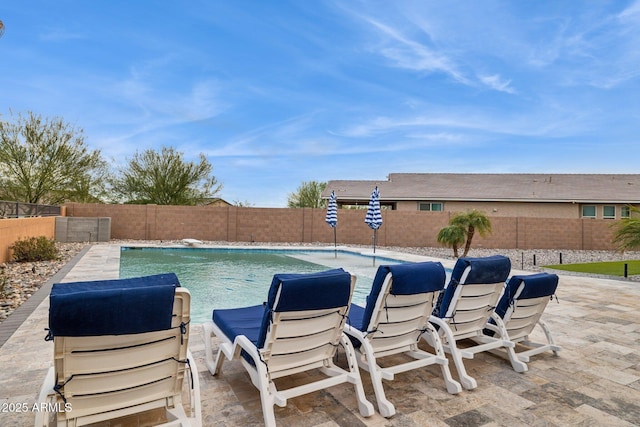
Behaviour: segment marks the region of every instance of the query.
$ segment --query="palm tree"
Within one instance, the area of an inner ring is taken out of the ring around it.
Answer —
[[[467,232],[465,228],[458,225],[449,225],[449,226],[442,228],[439,232],[437,236],[437,241],[442,244],[448,247],[453,247],[454,257],[459,258],[458,248],[465,242],[466,234]]]
[[[472,240],[477,231],[483,238],[488,233],[492,232],[490,219],[483,213],[476,210],[469,210],[465,212],[456,214],[450,221],[450,225],[455,225],[466,229],[466,241],[462,257],[466,257],[470,249]]]
[[[627,218],[623,218],[622,220],[615,224],[617,228],[614,235],[613,243],[617,245],[618,249],[622,251],[635,249],[640,247],[640,209],[631,205],[630,210],[631,215]]]

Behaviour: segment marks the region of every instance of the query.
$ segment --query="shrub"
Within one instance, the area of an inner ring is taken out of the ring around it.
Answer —
[[[13,252],[13,260],[17,262],[25,262],[40,261],[53,260],[58,258],[59,253],[54,241],[50,240],[43,236],[38,237],[33,237],[16,241],[10,248]]]

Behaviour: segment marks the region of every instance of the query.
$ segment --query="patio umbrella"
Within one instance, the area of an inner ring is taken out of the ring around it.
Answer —
[[[334,252],[337,258],[337,241],[336,237],[337,215],[337,201],[335,191],[332,191],[329,200],[325,220],[332,229],[333,227],[334,237]]]
[[[382,224],[382,220],[380,208],[379,197],[379,191],[377,185],[371,195],[365,219],[365,223],[372,229],[374,230],[373,241],[373,251],[375,255],[375,253],[377,234],[377,230]]]

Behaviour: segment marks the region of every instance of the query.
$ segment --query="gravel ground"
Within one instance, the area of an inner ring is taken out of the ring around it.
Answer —
[[[14,310],[42,286],[51,277],[70,260],[84,248],[88,243],[57,243],[60,253],[60,260],[51,261],[20,263],[11,262],[0,264],[0,322],[7,318]],[[555,264],[559,264],[561,256],[563,264],[590,262],[640,259],[640,252],[590,251],[562,250],[528,250],[506,249],[476,249],[470,251],[469,256],[479,257],[497,254],[508,256],[511,260],[513,268],[534,271],[544,270],[541,266]],[[416,254],[445,259],[454,259],[452,250],[445,248],[430,248],[381,247],[378,249]],[[113,241],[109,243],[159,243],[168,245],[179,243],[179,241],[170,241],[154,242],[125,240],[127,241]],[[314,244],[264,243],[265,245],[280,246],[288,245],[299,246],[327,246],[326,243]],[[248,244],[245,242],[205,242],[205,243],[236,246]],[[640,281],[640,276],[632,276],[627,280]],[[561,274],[572,274],[567,271]]]
[[[55,243],[59,251],[59,259],[52,261],[26,262],[25,263],[9,262],[0,264],[0,323],[21,304],[40,288],[43,284],[87,245],[87,243]]]

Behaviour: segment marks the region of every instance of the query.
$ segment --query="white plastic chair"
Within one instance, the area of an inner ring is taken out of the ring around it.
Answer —
[[[355,343],[359,366],[370,374],[377,402],[379,412],[386,418],[395,415],[395,407],[386,397],[382,380],[393,380],[396,374],[433,365],[439,365],[449,393],[456,394],[462,390],[461,385],[452,378],[442,344],[435,330],[429,321],[438,294],[444,287],[446,275],[442,264],[433,262],[379,266],[365,308],[352,304],[345,332]],[[423,333],[431,334],[435,355],[417,347]],[[381,365],[381,359],[398,354],[404,354],[414,359],[403,363]]]
[[[200,390],[196,365],[188,350],[190,311],[190,295],[188,290],[179,286],[178,278],[173,273],[132,279],[54,284],[50,295],[49,339],[54,341],[54,366],[49,370],[38,397],[38,405],[44,404],[43,408],[66,408],[55,413],[37,412],[35,426],[80,426],[122,417],[137,416],[144,412],[160,408],[165,408],[166,423],[162,426],[201,426]],[[189,403],[181,401],[185,384],[188,389]]]
[[[501,295],[511,267],[509,258],[497,255],[484,258],[459,258],[454,267],[450,281],[437,305],[431,322],[436,325],[445,350],[452,355],[462,386],[466,389],[472,389],[478,386],[476,380],[467,373],[462,358],[472,359],[476,353],[502,348],[507,352],[513,367],[519,373],[527,370],[526,364],[517,359],[514,350],[515,344],[501,336],[488,336],[483,333]],[[459,341],[470,339],[477,342],[473,346],[459,347]],[[431,337],[426,334],[422,336],[431,344]],[[493,316],[496,323],[503,323],[499,317]]]
[[[265,426],[276,426],[274,405],[286,406],[287,399],[344,383],[353,383],[361,416],[371,416],[374,411],[373,405],[366,400],[352,344],[343,332],[350,301],[355,284],[355,277],[340,269],[311,274],[279,274],[274,276],[268,295],[267,302],[263,305],[233,309],[213,310],[212,320],[203,324],[206,364],[212,375],[216,375],[220,370],[225,357],[230,360],[240,358],[254,385],[260,393]],[[310,370],[317,370],[325,375],[319,380],[286,389],[279,389],[273,380]],[[340,345],[347,357],[348,368],[344,369],[334,364],[333,359]],[[221,340],[214,361],[212,339],[213,334]]]

